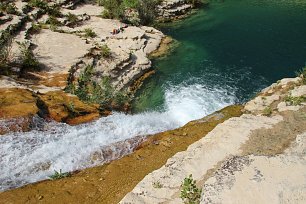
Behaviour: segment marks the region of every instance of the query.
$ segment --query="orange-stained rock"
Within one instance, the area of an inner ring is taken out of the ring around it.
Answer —
[[[49,117],[54,120],[60,122],[74,121],[73,124],[80,124],[83,119],[86,123],[90,121],[91,118],[93,120],[97,118],[92,116],[95,116],[99,115],[98,105],[87,104],[79,100],[79,98],[73,95],[71,95],[62,91],[53,91],[38,95],[39,99],[39,105],[42,111],[41,114],[45,117]]]
[[[0,134],[4,134],[10,131],[28,131],[30,127],[32,121],[32,117],[37,114],[39,110],[36,104],[37,100],[36,99],[31,91],[25,89],[15,88],[2,88],[0,91],[0,118],[1,122],[0,127]]]
[[[36,99],[33,95],[31,91],[26,90],[26,89],[13,88],[11,89],[0,89],[0,118],[7,119],[26,116],[33,115],[35,115],[38,111],[38,109],[36,105]]]
[[[67,85],[67,81],[68,73],[40,73],[40,79],[38,83],[39,84],[44,85],[48,87],[66,87]]]
[[[85,116],[80,116],[73,118],[69,118],[65,121],[70,125],[76,125],[84,123],[90,122],[99,118],[100,116],[100,114],[98,113],[90,113],[92,114],[83,115]]]

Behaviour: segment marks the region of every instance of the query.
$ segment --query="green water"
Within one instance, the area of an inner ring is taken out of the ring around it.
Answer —
[[[256,92],[281,78],[295,76],[297,71],[305,65],[306,59],[306,0],[223,0],[211,1],[209,8],[201,8],[198,13],[183,21],[165,25],[160,28],[164,33],[171,36],[180,43],[169,56],[155,61],[153,65],[157,72],[154,76],[148,79],[137,95],[134,106],[136,112],[165,109],[168,90],[191,86],[190,91],[194,91],[191,85],[196,84],[204,86],[208,90],[222,90],[225,100],[228,95],[235,96],[235,102],[243,102],[253,97]],[[180,100],[186,100],[183,96]]]

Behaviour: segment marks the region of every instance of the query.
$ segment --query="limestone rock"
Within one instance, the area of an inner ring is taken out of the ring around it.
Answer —
[[[201,203],[305,203],[306,156],[305,155],[306,139],[305,102],[298,106],[288,105],[284,101],[285,96],[292,95],[296,97],[305,96],[305,85],[301,85],[301,78],[282,80],[265,89],[256,97],[245,105],[245,109],[253,114],[245,114],[239,117],[230,119],[219,125],[203,138],[188,147],[186,151],[180,152],[169,159],[165,165],[149,174],[129,193],[121,200],[121,204],[134,203],[184,203],[180,198],[180,187],[182,180],[192,174],[199,187],[203,188],[201,199]],[[272,107],[273,113],[269,118],[261,115],[264,107]],[[158,188],[154,187],[154,182],[160,182],[162,187]]]
[[[43,30],[38,34],[33,37],[32,42],[37,46],[33,51],[36,57],[41,64],[45,66],[47,71],[52,72],[68,72],[72,65],[76,64],[83,57],[87,54],[91,46],[87,44],[84,40],[75,35],[63,33],[54,32],[49,30]]]

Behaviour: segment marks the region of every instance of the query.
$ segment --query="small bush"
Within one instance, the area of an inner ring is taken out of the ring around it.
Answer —
[[[287,105],[293,106],[302,105],[300,104],[306,101],[306,98],[302,96],[298,97],[294,97],[290,95],[289,95],[285,97],[284,100],[285,101]]]
[[[69,82],[65,90],[67,92],[72,93],[76,95],[83,101],[89,103],[93,103],[100,104],[101,109],[104,109],[106,107],[110,107],[113,101],[117,106],[123,105],[129,101],[127,94],[121,91],[116,91],[112,85],[108,77],[103,77],[100,83],[95,82],[93,79],[94,70],[93,72],[93,66],[88,65],[80,74],[76,82]]]
[[[67,18],[68,23],[67,25],[71,27],[73,27],[77,25],[79,21],[78,17],[76,17],[78,16],[69,12],[66,16],[66,20]]]
[[[25,13],[25,14],[30,12],[33,8],[27,4],[22,7],[22,12]]]
[[[57,17],[61,17],[63,16],[61,12],[60,11],[60,7],[57,5],[53,5],[51,6],[47,6],[46,8],[46,12],[51,16]]]
[[[163,188],[163,185],[158,181],[154,182],[153,181],[152,186],[155,188]]]
[[[140,19],[140,23],[143,25],[148,25],[153,23],[156,17],[156,8],[159,2],[158,0],[142,0],[141,3],[137,9],[139,14]]]
[[[187,0],[187,3],[192,4],[194,6],[196,6],[202,3],[202,0]]]
[[[103,10],[102,15],[101,13],[101,17],[107,19],[111,19],[112,17],[109,11],[107,10]]]
[[[71,173],[67,172],[63,173],[61,169],[60,170],[59,172],[55,170],[54,169],[54,174],[50,176],[49,175],[50,180],[56,180],[68,177],[72,176],[71,175]]]
[[[100,53],[102,57],[107,58],[111,57],[111,52],[110,48],[106,45],[104,45],[100,47],[101,51]]]
[[[134,9],[138,8],[140,4],[139,0],[123,0],[123,2],[122,3],[125,8],[133,8]]]
[[[39,63],[35,57],[33,53],[29,48],[26,43],[22,43],[18,42],[20,51],[21,53],[21,74],[24,74],[26,71],[31,70],[38,70],[39,68]]]
[[[264,109],[262,114],[265,116],[270,116],[272,113],[272,109],[269,107],[267,107]]]
[[[98,3],[99,5],[104,7],[107,11],[107,13],[102,14],[103,17],[108,16],[108,18],[110,18],[123,19],[124,9],[123,5],[121,0],[98,0]]]
[[[14,3],[0,2],[0,11],[5,12],[9,14],[19,15],[18,14],[20,13],[17,10],[17,8]]]
[[[48,3],[46,1],[40,0],[30,0],[28,4],[29,6],[34,7],[35,7],[46,10],[48,7]]]
[[[302,79],[302,82],[305,86],[306,84],[306,67],[304,67],[304,68],[300,70],[297,74],[300,78],[301,75]]]
[[[49,16],[46,22],[48,24],[54,26],[61,26],[62,25],[60,21],[55,17],[53,16]]]
[[[2,31],[2,37],[0,40],[0,73],[7,73],[9,65],[11,61],[12,53],[12,37],[10,33],[6,31]]]
[[[97,34],[90,28],[86,28],[84,31],[84,37],[89,38],[93,38],[97,36]]]
[[[199,204],[200,202],[201,197],[202,189],[201,189],[196,186],[196,182],[197,181],[193,180],[192,175],[189,175],[189,177],[186,177],[183,181],[181,185],[182,190],[181,191],[180,197],[183,201],[186,204]]]
[[[41,30],[42,28],[43,27],[39,24],[32,23],[31,32],[33,34],[39,33]]]

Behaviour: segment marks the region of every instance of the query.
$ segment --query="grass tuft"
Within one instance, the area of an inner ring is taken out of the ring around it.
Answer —
[[[196,181],[194,179],[193,181],[192,175],[189,175],[189,177],[186,177],[183,181],[181,185],[182,190],[181,191],[180,197],[183,201],[186,204],[199,204],[200,202],[202,191],[202,189],[197,187],[196,185]]]
[[[56,180],[64,178],[69,177],[72,175],[70,174],[72,173],[68,172],[63,173],[61,169],[60,170],[59,172],[55,170],[54,169],[54,174],[50,176],[49,177],[50,180]]]

